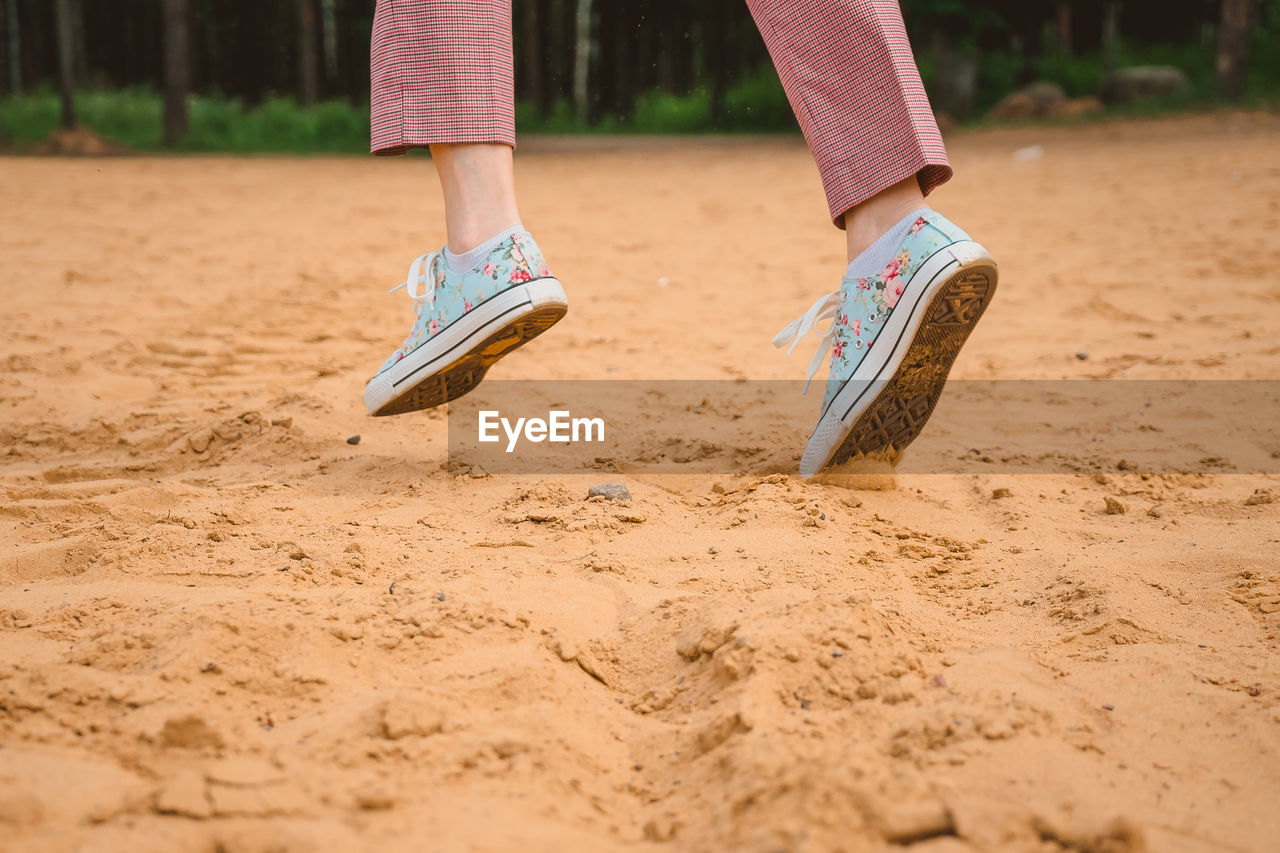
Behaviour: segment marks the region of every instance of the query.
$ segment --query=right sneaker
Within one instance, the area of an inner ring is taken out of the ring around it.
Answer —
[[[819,420],[806,445],[799,467],[804,478],[854,457],[883,453],[897,455],[919,435],[940,397],[954,359],[992,299],[997,285],[997,265],[987,250],[939,213],[926,209],[910,226],[895,256],[878,275],[843,279],[841,288],[819,299],[808,311],[773,338],[775,346],[793,348],[810,329],[823,340],[808,370],[812,380],[829,348],[830,370]],[[818,332],[815,325],[824,318],[832,321],[826,332]]]
[[[453,273],[441,251],[422,254],[411,264],[406,280],[390,292],[404,288],[415,304],[416,320],[407,338],[368,382],[363,394],[368,411],[376,417],[432,408],[466,394],[482,380],[490,367],[506,354],[545,331],[567,313],[567,300],[562,285],[552,274],[538,246],[528,232],[520,229],[498,242],[483,261],[464,273]]]

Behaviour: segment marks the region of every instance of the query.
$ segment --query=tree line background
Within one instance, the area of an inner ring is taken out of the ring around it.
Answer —
[[[367,130],[369,44],[375,0],[0,0],[3,62],[0,134],[29,137],[55,99],[62,124],[85,123],[132,138],[147,121],[166,130],[156,141],[179,145],[190,137],[193,121],[206,136],[219,128],[230,140],[237,125],[266,110],[263,134],[273,126],[308,121],[310,134],[333,133],[340,149]],[[647,131],[776,130],[794,127],[794,121],[744,1],[735,0],[513,0],[518,123],[523,131],[617,129]],[[1107,70],[1123,64],[1154,63],[1178,66],[1191,78],[1193,98],[1271,97],[1280,87],[1280,0],[901,0],[904,17],[934,107],[961,121],[978,116],[1018,86],[1037,80],[1055,81],[1071,95],[1092,94]]]

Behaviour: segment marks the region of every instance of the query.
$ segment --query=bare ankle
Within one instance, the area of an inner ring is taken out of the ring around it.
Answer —
[[[913,176],[889,187],[846,212],[844,216],[847,246],[848,260],[853,260],[901,219],[913,211],[929,207],[921,191],[916,177]]]
[[[443,144],[431,146],[433,160],[440,179],[445,205],[447,246],[451,252],[463,253],[520,222],[514,187],[512,149],[506,144],[479,143],[475,144]]]
[[[455,254],[463,254],[485,243],[497,235],[519,224],[520,220],[518,213],[513,210],[508,214],[500,212],[487,216],[481,216],[461,222],[456,222],[447,218],[447,236],[446,245],[449,251]]]

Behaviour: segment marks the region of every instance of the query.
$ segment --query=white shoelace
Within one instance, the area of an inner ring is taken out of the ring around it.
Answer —
[[[809,365],[806,383],[802,393],[806,393],[812,380],[835,341],[836,316],[840,302],[840,290],[835,290],[818,299],[807,311],[774,336],[772,340],[775,347],[781,348],[790,345],[786,354],[791,354],[804,336],[811,331],[822,340]],[[831,323],[825,332],[818,332],[817,323],[824,319],[830,319]]]
[[[404,288],[410,297],[416,305],[429,304],[433,302],[435,297],[435,285],[434,266],[440,253],[435,251],[422,254],[413,261],[409,268],[405,281],[390,289],[389,294]]]

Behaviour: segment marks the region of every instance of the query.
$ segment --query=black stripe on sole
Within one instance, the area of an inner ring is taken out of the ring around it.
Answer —
[[[551,304],[534,310],[501,327],[452,363],[425,377],[373,413],[374,416],[387,416],[432,408],[458,398],[473,390],[485,376],[489,368],[504,356],[546,331],[567,313],[567,305]]]
[[[896,461],[904,448],[917,438],[939,400],[955,358],[992,299],[997,284],[997,271],[993,263],[979,263],[957,271],[925,307],[924,316],[899,366],[872,401],[853,423],[847,436],[823,468],[839,465],[854,457],[874,455]]]

